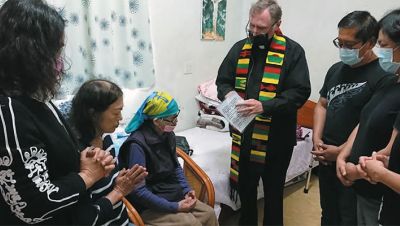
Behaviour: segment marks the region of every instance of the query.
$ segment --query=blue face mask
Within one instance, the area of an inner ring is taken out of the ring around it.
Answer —
[[[361,49],[355,49],[339,48],[339,50],[340,58],[343,63],[351,66],[356,64],[362,61],[363,57],[360,58],[359,55],[359,50]]]
[[[393,53],[398,47],[396,49],[390,48],[376,48],[375,50],[375,54],[379,57],[379,61],[380,65],[384,71],[391,73],[395,73],[399,70],[400,66],[400,62],[393,62]]]

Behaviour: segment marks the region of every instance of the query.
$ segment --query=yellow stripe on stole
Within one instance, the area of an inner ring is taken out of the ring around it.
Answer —
[[[241,144],[241,136],[236,134],[232,133],[232,141],[238,145],[240,146]]]
[[[268,78],[263,78],[262,81],[264,83],[274,84],[278,84],[279,82],[279,80],[278,79]]]
[[[265,122],[271,122],[271,118],[262,118],[258,116],[256,116],[256,120],[258,121]]]
[[[268,135],[264,135],[258,134],[253,133],[252,136],[253,139],[264,140],[268,140]]]
[[[274,34],[274,38],[279,41],[283,42],[287,41],[286,40],[284,37],[280,36]]]
[[[248,58],[243,58],[245,59],[240,59],[238,60],[238,64],[249,64],[250,59]]]
[[[275,94],[277,93],[271,92],[260,91],[260,94],[259,95],[264,97],[273,98],[277,95]]]
[[[283,64],[283,62],[284,54],[279,53],[271,51],[269,51],[266,58],[266,63],[269,63],[270,64],[282,66]],[[282,59],[281,60],[280,62],[276,62],[270,61],[268,60],[270,56],[274,57],[278,57]]]
[[[230,169],[231,173],[232,173],[237,176],[238,176],[238,172],[235,170],[231,168]]]
[[[239,160],[238,156],[237,156],[233,154],[231,154],[231,158],[237,161],[239,161]]]
[[[264,157],[266,156],[266,152],[262,152],[254,150],[251,150],[251,155],[254,155]]]
[[[243,50],[248,50],[252,49],[252,44],[245,44],[242,49]]]

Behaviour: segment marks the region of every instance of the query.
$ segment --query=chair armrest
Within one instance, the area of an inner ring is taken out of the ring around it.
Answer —
[[[184,151],[177,147],[176,147],[177,156],[182,158],[184,162],[183,170],[186,177],[191,187],[195,190],[196,194],[198,200],[204,202],[213,208],[214,208],[215,198],[215,191],[212,182],[206,173],[187,155]]]
[[[145,225],[142,219],[137,211],[129,201],[128,201],[124,196],[122,200],[125,205],[126,206],[128,215],[130,220],[137,226],[145,226]]]

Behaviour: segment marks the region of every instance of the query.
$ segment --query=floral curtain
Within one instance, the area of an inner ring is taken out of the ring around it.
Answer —
[[[70,94],[86,80],[96,78],[102,78],[110,80],[125,88],[151,87],[155,82],[154,69],[150,31],[150,25],[147,1],[137,0],[47,0],[48,3],[55,6],[67,21],[66,32],[66,41],[65,53],[66,61],[64,63],[67,74],[65,75],[61,86],[62,94]]]

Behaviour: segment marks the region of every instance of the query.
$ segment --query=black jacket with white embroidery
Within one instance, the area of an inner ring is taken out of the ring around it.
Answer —
[[[105,216],[112,212],[112,206],[110,200],[103,198],[93,204],[86,190],[84,182],[78,174],[80,169],[80,156],[76,141],[66,123],[54,106],[52,110],[47,104],[28,97],[8,97],[0,95],[0,190],[2,195],[0,199],[0,225],[40,224],[53,225],[69,224],[90,225],[102,224],[106,222]]]

